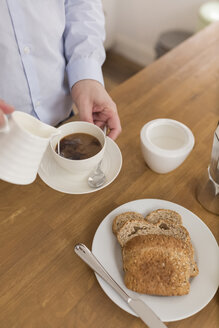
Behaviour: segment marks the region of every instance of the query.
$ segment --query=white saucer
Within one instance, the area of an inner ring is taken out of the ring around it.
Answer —
[[[41,164],[38,173],[41,179],[50,187],[56,190],[64,193],[73,194],[84,194],[94,192],[106,187],[115,180],[119,173],[122,165],[122,157],[121,152],[119,148],[115,142],[111,139],[107,137],[106,149],[105,152],[101,167],[106,176],[106,183],[102,186],[98,188],[90,188],[87,183],[87,180],[71,173],[65,170],[57,164],[52,155],[51,150],[49,145],[41,162]]]

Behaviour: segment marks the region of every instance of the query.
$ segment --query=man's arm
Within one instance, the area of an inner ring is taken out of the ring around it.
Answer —
[[[109,137],[115,140],[121,131],[121,126],[116,106],[106,91],[104,85],[101,67],[105,59],[105,52],[103,44],[105,36],[104,22],[104,17],[101,0],[68,0],[65,2],[66,22],[66,26],[64,36],[65,55],[67,63],[66,67],[73,100],[77,107],[80,119],[86,121],[94,123],[101,127],[107,125],[109,129]]]
[[[67,62],[67,66],[66,66],[70,88],[77,82],[84,79],[93,79],[98,81],[103,85],[103,79],[101,67],[105,59],[105,52],[103,44],[105,37],[105,30],[104,26],[105,22],[101,0],[66,0],[65,5],[66,25],[64,35],[64,43],[65,55]]]

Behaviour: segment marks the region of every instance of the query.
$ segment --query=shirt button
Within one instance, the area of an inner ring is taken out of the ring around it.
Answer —
[[[30,48],[27,46],[24,47],[24,52],[25,54],[29,54],[30,52]]]
[[[36,107],[39,107],[41,105],[40,101],[37,101],[36,103]]]

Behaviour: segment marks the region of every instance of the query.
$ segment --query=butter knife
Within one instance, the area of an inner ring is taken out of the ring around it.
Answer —
[[[83,244],[80,243],[76,245],[74,249],[76,254],[89,266],[101,277],[118,293],[129,306],[141,319],[144,323],[148,325],[149,328],[167,328],[167,327],[150,308],[149,306],[145,304],[142,300],[138,299],[134,299],[129,296],[114,280],[105,269],[102,265],[88,248]]]

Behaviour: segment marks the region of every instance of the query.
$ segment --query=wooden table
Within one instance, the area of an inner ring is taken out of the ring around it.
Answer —
[[[217,240],[219,239],[219,217],[208,212],[197,202],[195,195],[195,190],[201,175],[206,169],[210,159],[213,136],[219,116],[219,24],[215,24],[202,31],[112,91],[112,97],[118,105],[123,131],[117,141],[123,156],[123,167],[117,179],[105,189],[94,193],[83,195],[71,195],[58,192],[47,187],[38,177],[33,184],[26,186],[19,186],[0,181],[0,328],[69,328],[84,328],[145,327],[141,320],[123,311],[112,302],[101,289],[92,271],[74,254],[73,247],[77,242],[82,242],[91,247],[94,234],[100,223],[108,213],[123,203],[142,198],[155,198],[168,200],[180,204],[199,216],[212,231]],[[146,165],[141,155],[139,135],[140,130],[145,122],[160,117],[166,117],[178,120],[190,127],[194,134],[196,141],[195,148],[182,166],[169,174],[159,175],[151,171]],[[198,313],[184,320],[168,323],[167,327],[178,328],[197,328],[202,327],[215,328],[219,326],[217,296],[215,296],[207,306]]]

